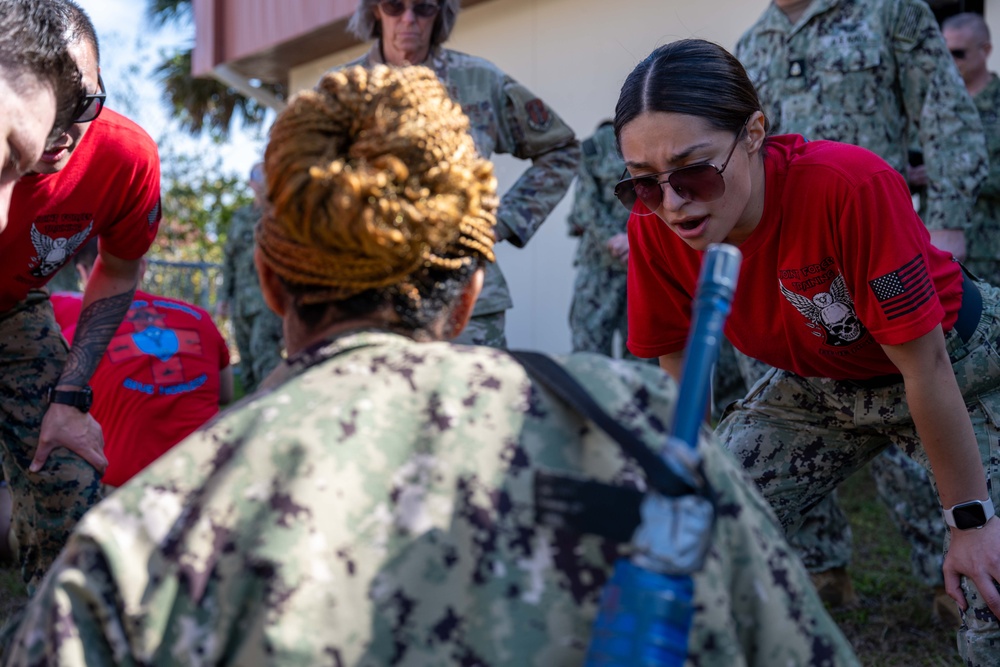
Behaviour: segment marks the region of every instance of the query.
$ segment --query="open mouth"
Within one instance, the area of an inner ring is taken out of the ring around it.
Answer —
[[[47,162],[57,162],[65,156],[68,147],[63,147],[44,151],[41,157],[41,160]]]

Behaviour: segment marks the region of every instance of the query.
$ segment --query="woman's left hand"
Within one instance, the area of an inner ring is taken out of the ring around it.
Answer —
[[[964,530],[952,529],[950,546],[944,562],[943,572],[946,591],[957,603],[963,611],[967,610],[968,605],[960,586],[960,574],[969,577],[975,584],[983,600],[997,617],[1000,617],[1000,593],[995,582],[1000,581],[1000,518],[994,517],[982,529]]]

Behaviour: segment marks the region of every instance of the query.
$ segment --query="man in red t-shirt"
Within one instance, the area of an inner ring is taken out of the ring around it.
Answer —
[[[108,464],[102,480],[105,485],[118,487],[215,415],[220,404],[232,401],[233,385],[229,351],[209,313],[193,304],[137,290],[131,307],[92,378],[93,402],[91,413],[102,427]],[[58,292],[52,295],[55,316],[67,341],[72,343],[83,298],[79,293]],[[76,266],[84,286],[89,281],[97,255],[97,240],[90,242],[76,257]]]
[[[64,32],[58,24],[58,7],[55,0],[0,0],[0,233],[7,227],[10,202],[14,185],[40,157],[49,137],[72,122],[83,99],[79,71],[68,50]],[[0,517],[9,516],[11,500],[5,479],[0,471]],[[0,518],[0,563],[13,556],[6,545],[10,524]]]
[[[106,465],[100,427],[89,413],[90,393],[88,384],[108,344],[131,305],[142,258],[154,238],[160,218],[158,157],[156,145],[140,127],[103,107],[105,89],[99,75],[99,49],[92,22],[74,2],[63,0],[59,5],[69,49],[79,68],[89,101],[68,131],[51,142],[32,172],[17,183],[12,196],[9,223],[0,246],[0,393],[0,442],[4,474],[10,485],[14,506],[14,529],[20,549],[22,575],[32,592],[81,515],[100,499],[100,479]],[[83,298],[82,310],[73,345],[69,350],[58,329],[44,285],[89,239],[96,236],[100,239],[99,257]]]
[[[6,227],[8,211],[14,184],[40,156],[49,137],[71,124],[83,100],[79,72],[67,48],[67,41],[59,25],[57,0],[0,0],[0,233]]]

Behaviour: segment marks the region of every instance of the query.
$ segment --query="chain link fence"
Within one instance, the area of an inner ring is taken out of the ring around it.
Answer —
[[[140,289],[159,295],[179,299],[199,306],[213,313],[223,281],[221,264],[206,262],[195,262],[173,261],[147,258],[148,267],[144,278],[139,285]],[[47,284],[50,291],[82,291],[74,262],[69,262]]]
[[[227,317],[220,317],[215,313],[223,282],[222,265],[217,263],[175,261],[147,258],[147,270],[138,288],[153,294],[177,299],[199,306],[209,312],[228,345],[233,365],[239,363],[239,351],[236,344],[231,320]],[[78,292],[82,290],[74,263],[70,262],[59,271],[47,285],[51,292],[64,291]]]
[[[172,261],[147,258],[148,266],[140,288],[153,294],[182,300],[200,306],[209,312],[226,342],[231,354],[231,361],[234,365],[239,363],[239,351],[236,345],[232,322],[228,317],[217,316],[216,309],[223,281],[222,265],[217,263]]]
[[[141,288],[158,295],[179,299],[200,306],[213,314],[223,282],[221,264],[205,262],[184,262],[153,259],[148,259],[148,268]]]

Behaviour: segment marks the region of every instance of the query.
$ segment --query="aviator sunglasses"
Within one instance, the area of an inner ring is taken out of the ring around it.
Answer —
[[[400,0],[384,0],[378,3],[381,12],[391,17],[398,17],[403,15],[407,8],[405,3]],[[429,18],[434,16],[438,13],[440,8],[437,3],[427,2],[421,2],[411,6],[415,16],[421,18]]]
[[[90,122],[96,119],[102,111],[107,97],[106,90],[100,74],[98,78],[99,89],[97,93],[89,94],[82,96],[76,116],[72,122],[75,124],[80,123]]]
[[[728,165],[735,150],[746,129],[748,118],[739,131],[721,167],[708,163],[697,164],[666,171],[629,178],[624,178],[628,172],[627,168],[622,175],[623,179],[616,184],[614,191],[615,196],[630,212],[638,198],[651,211],[655,211],[663,202],[663,185],[667,184],[683,199],[694,202],[710,202],[718,199],[725,193],[725,181],[722,174]],[[664,180],[658,180],[662,175],[668,175]]]

